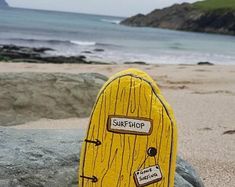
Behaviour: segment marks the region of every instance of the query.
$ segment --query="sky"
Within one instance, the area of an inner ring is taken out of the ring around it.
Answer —
[[[38,9],[50,10],[65,11],[72,12],[87,13],[104,15],[108,15],[121,16],[125,17],[134,15],[138,13],[142,13],[144,14],[149,12],[157,8],[162,8],[171,5],[175,3],[190,2],[194,2],[197,0],[6,0],[10,6],[15,7],[29,8]]]

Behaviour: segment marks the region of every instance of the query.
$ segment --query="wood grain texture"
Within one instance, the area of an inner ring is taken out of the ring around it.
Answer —
[[[153,80],[144,73],[133,69],[119,73],[113,77],[105,84],[98,97],[92,113],[86,139],[91,140],[101,140],[101,146],[95,146],[95,144],[84,142],[80,164],[79,181],[79,186],[84,187],[107,187],[111,186],[124,187],[132,187],[136,186],[133,176],[134,172],[140,169],[143,169],[150,166],[159,165],[161,169],[163,176],[162,180],[156,183],[148,185],[154,187],[174,187],[174,178],[176,155],[177,130],[172,110],[161,95],[159,90]],[[107,129],[108,116],[126,116],[136,118],[147,118],[153,120],[153,129],[151,135],[141,135],[125,134],[109,132]],[[158,152],[155,157],[151,157],[146,154],[149,147],[155,147]],[[89,177],[96,176],[98,181],[94,183],[91,180],[80,177],[85,176]]]

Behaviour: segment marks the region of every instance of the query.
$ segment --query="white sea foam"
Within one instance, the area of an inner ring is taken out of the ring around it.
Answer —
[[[114,24],[120,24],[121,20],[117,20],[105,19],[101,19],[102,22],[106,22]]]
[[[176,31],[172,31],[163,29],[151,28],[139,28],[123,27],[118,25],[123,18],[116,17],[85,15],[78,14],[78,15],[62,13],[47,13],[40,11],[28,11],[24,10],[12,9],[13,10],[0,12],[0,17],[6,25],[1,25],[0,40],[0,44],[11,44],[29,47],[44,47],[53,49],[55,50],[46,52],[55,55],[75,56],[83,54],[88,57],[97,58],[103,61],[121,62],[132,61],[142,61],[150,63],[195,64],[201,61],[208,61],[217,64],[234,64],[235,60],[235,37],[231,36],[217,35]],[[12,19],[12,14],[17,14],[21,14],[20,18]],[[30,21],[26,24],[21,24],[31,15]],[[104,49],[101,53],[94,49]],[[41,23],[36,26],[35,23],[39,21]],[[77,23],[81,20],[81,24]],[[45,20],[45,15],[48,19]],[[85,51],[89,52],[84,54]]]
[[[71,40],[73,41],[69,41],[73,44],[84,46],[95,46],[96,44],[96,42],[85,41],[81,41]]]

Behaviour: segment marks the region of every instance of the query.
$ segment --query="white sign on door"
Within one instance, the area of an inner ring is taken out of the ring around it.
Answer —
[[[151,119],[143,118],[138,118],[124,117],[114,116],[110,116],[108,122],[108,130],[114,132],[122,133],[127,134],[132,134],[147,135],[151,134],[152,128],[152,121]]]
[[[156,166],[153,166],[146,168],[142,170],[136,171],[134,174],[134,178],[137,186],[139,187],[143,187],[148,185],[151,184],[158,182],[162,180],[162,174],[159,166],[158,165],[154,165]]]

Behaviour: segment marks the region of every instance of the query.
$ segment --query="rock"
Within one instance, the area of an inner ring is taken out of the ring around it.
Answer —
[[[90,59],[89,64],[93,64],[106,65],[111,65],[116,63],[108,62],[97,61],[91,60]]]
[[[86,58],[86,56],[82,55],[81,55],[77,57],[81,58],[79,59],[85,60]]]
[[[55,51],[53,49],[49,48],[42,47],[40,48],[33,48],[32,47],[33,51],[41,53],[43,53],[47,51]]]
[[[46,63],[46,62],[42,60],[30,59],[25,58],[27,59],[22,58],[24,59],[19,58],[15,59],[11,59],[11,61],[9,58],[6,60],[3,59],[3,61],[8,61],[18,63],[23,63],[21,62],[28,63],[38,63],[42,64]]]
[[[32,48],[20,46],[12,45],[3,45],[1,46],[0,47],[0,56],[2,56],[6,58],[13,59],[38,59],[43,55],[44,55],[46,51],[49,51],[54,49],[48,48]]]
[[[84,130],[26,130],[14,129],[0,128],[0,146],[1,150],[0,155],[0,186],[9,187],[21,186],[22,187],[36,186],[49,187],[77,187],[78,181],[77,175],[79,162],[79,158],[82,140],[85,135]],[[180,158],[177,159],[177,168],[175,178],[175,187],[203,187],[203,183],[200,183],[200,179],[191,166],[186,162]]]
[[[0,145],[1,149],[0,156],[0,187],[14,187],[18,186],[25,187],[34,187],[38,186],[49,187],[77,187],[77,175],[81,143],[84,135],[85,135],[84,131],[75,130],[31,130],[1,129],[0,127]]]
[[[142,65],[149,65],[145,62],[139,61],[136,61],[132,62],[124,62],[124,64],[128,64],[129,65],[133,64]]]
[[[77,187],[78,181],[77,175],[79,162],[81,144],[85,134],[85,130],[41,130],[5,128],[0,128],[0,187],[27,187],[31,186],[54,187]],[[14,125],[42,118],[50,118],[54,119],[72,117],[88,116],[94,103],[97,94],[100,88],[107,79],[105,76],[93,73],[77,74],[79,75],[56,73],[0,73],[0,125],[4,126],[9,125]],[[175,187],[203,187],[201,180],[193,168],[185,161],[178,157],[175,179]]]
[[[200,178],[196,172],[191,165],[186,162],[186,161],[179,157],[177,159],[177,164],[176,171],[179,176],[176,175],[177,181],[176,179],[176,184],[180,187],[186,186],[193,187],[204,187],[204,186]]]
[[[37,60],[40,60],[45,62],[46,63],[62,64],[66,63],[73,64],[90,64],[90,62],[85,60],[85,56],[68,56],[70,57],[62,56],[51,56],[47,57],[36,57]]]
[[[76,117],[85,117],[89,116],[99,90],[108,78],[100,74],[94,73],[71,74],[55,73],[0,73],[0,125],[4,126],[15,125],[31,121],[37,120],[41,118],[58,119]]]
[[[0,0],[0,8],[8,8],[9,7],[8,3],[4,0]]]
[[[102,49],[96,48],[98,49],[94,49],[95,52],[104,52],[106,50]]]
[[[141,27],[142,25],[142,27],[146,24],[144,23],[145,21],[145,17],[146,19],[145,15],[141,14],[136,14],[138,15],[133,16],[122,21],[121,24],[130,26],[134,26]]]
[[[0,47],[4,50],[18,50],[22,47],[15,46],[17,45],[13,45],[9,44],[11,45],[3,45]]]
[[[176,172],[175,177],[174,186],[177,187],[194,187],[188,182],[181,176],[177,173]]]
[[[82,51],[82,53],[88,54],[92,54],[92,52],[90,51]]]
[[[207,62],[198,62],[197,65],[215,65],[213,63]]]
[[[166,29],[180,30],[200,32],[216,33],[225,34],[235,35],[235,10],[232,8],[223,8],[224,4],[221,0],[223,7],[211,10],[211,9],[200,8],[196,5],[199,3],[189,4],[190,3],[175,4],[169,7],[162,9],[157,9],[148,14],[144,15],[142,14],[138,14],[129,18],[122,20],[121,24],[129,26],[147,27],[168,28]],[[207,3],[206,1],[203,2]]]
[[[20,46],[12,45],[3,45],[1,46],[0,47],[0,61],[8,61],[19,62],[38,63],[50,63],[61,64],[65,63],[76,64],[90,64],[93,62],[86,61],[86,56],[82,55],[74,56],[51,56],[45,53],[48,51],[53,51],[53,49],[49,48],[33,48]]]

